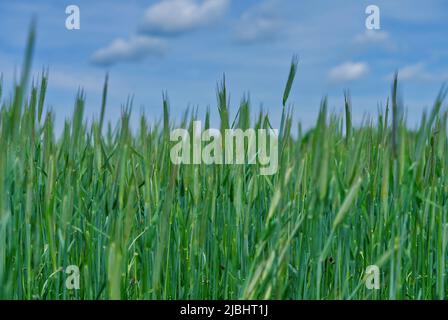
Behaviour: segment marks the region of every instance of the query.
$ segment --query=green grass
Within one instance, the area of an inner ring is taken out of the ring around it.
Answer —
[[[273,176],[261,176],[258,165],[171,165],[169,131],[175,127],[191,128],[193,119],[204,120],[209,127],[210,113],[201,118],[187,112],[183,122],[176,125],[170,121],[168,100],[164,94],[163,104],[164,116],[161,122],[141,118],[138,128],[130,129],[130,101],[124,108],[118,126],[105,123],[107,79],[105,85],[99,120],[87,125],[84,119],[85,96],[81,90],[77,95],[73,117],[66,121],[62,134],[55,136],[53,113],[45,108],[46,72],[37,81],[29,82],[34,36],[31,32],[23,72],[10,98],[2,96],[0,116],[0,298],[7,299],[400,299],[445,299],[447,294],[448,186],[447,113],[442,107],[447,90],[442,89],[430,113],[423,116],[418,131],[408,130],[397,101],[397,80],[393,85],[390,103],[375,121],[364,121],[361,126],[352,126],[350,97],[346,94],[345,115],[329,114],[324,98],[315,126],[306,132],[291,133],[292,119],[287,102],[297,68],[297,59],[293,61],[283,98],[279,92],[279,108],[282,112],[279,145],[279,171]],[[235,120],[231,118],[224,80],[218,87],[218,108],[221,119],[220,128],[266,128],[270,126],[268,116],[261,111],[255,122],[250,120],[250,102],[243,99]],[[366,267],[375,264],[381,268],[381,290],[368,290],[363,283]],[[65,269],[69,264],[80,267],[80,290],[67,290]]]

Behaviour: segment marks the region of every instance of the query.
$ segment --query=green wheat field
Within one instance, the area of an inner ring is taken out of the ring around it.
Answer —
[[[173,165],[170,159],[170,130],[179,127],[190,128],[197,118],[210,127],[210,113],[200,116],[188,111],[180,123],[172,123],[167,97],[162,100],[163,118],[159,121],[142,117],[138,126],[131,129],[130,118],[131,103],[124,106],[119,124],[104,122],[107,111],[107,78],[99,118],[87,123],[84,116],[85,98],[81,90],[76,96],[73,118],[66,121],[61,133],[55,133],[53,112],[46,108],[47,72],[32,80],[31,69],[34,35],[33,30],[29,36],[22,72],[11,93],[0,93],[0,299],[443,299],[447,297],[448,185],[448,166],[447,113],[442,102],[448,90],[442,88],[431,110],[423,114],[417,130],[409,130],[397,99],[398,76],[394,80],[388,104],[372,119],[352,127],[350,97],[346,94],[345,113],[338,115],[327,112],[327,101],[323,99],[317,121],[309,131],[296,130],[288,100],[295,76],[300,77],[300,65],[293,59],[283,95],[279,92],[279,110],[282,114],[279,138],[279,167],[276,175],[262,176],[258,165]],[[251,120],[249,101],[243,99],[234,117],[230,115],[228,96],[224,81],[218,85],[216,109],[220,117],[220,128],[271,128],[269,117],[263,112]],[[370,264],[380,267],[380,290],[366,288],[366,269]],[[79,266],[79,289],[68,289],[66,268],[71,265]]]

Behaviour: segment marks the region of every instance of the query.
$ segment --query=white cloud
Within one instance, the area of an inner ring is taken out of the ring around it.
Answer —
[[[146,10],[140,30],[143,34],[131,36],[129,39],[115,39],[109,46],[100,49],[95,52],[92,57],[92,62],[98,65],[111,65],[119,62],[132,61],[139,61],[150,55],[159,55],[165,51],[166,47],[166,41],[161,36],[183,33],[206,25],[214,21],[224,13],[230,0],[163,0],[151,6]]]
[[[348,81],[357,79],[363,76],[368,73],[369,69],[368,65],[363,62],[346,62],[335,67],[331,69],[327,77],[332,81],[338,82],[343,81]]]
[[[366,30],[365,32],[355,37],[355,42],[361,44],[374,44],[383,43],[389,40],[389,38],[390,38],[388,33],[384,31],[370,30]]]
[[[99,65],[111,65],[118,62],[131,61],[139,61],[149,55],[161,55],[165,50],[165,42],[162,40],[157,38],[144,36],[133,36],[128,40],[119,38],[113,41],[109,46],[100,49],[95,52],[92,57],[92,62]]]
[[[281,32],[281,27],[282,25],[281,20],[276,13],[277,1],[273,0],[263,2],[260,4],[251,8],[244,13],[243,14],[235,27],[235,37],[238,42],[243,43],[250,43],[267,41],[275,39]]]
[[[218,18],[223,15],[227,8],[230,0],[203,0],[199,1],[195,0],[162,0],[162,1],[148,8],[144,15],[143,22],[140,28],[142,32],[152,34],[162,34],[166,35],[183,33],[214,22]]]
[[[442,82],[448,80],[448,72],[443,71],[439,70],[439,72],[430,72],[427,67],[427,64],[423,62],[418,62],[418,63],[407,65],[403,67],[398,70],[398,76],[399,80],[420,81],[424,81],[422,82],[429,81]],[[387,78],[389,81],[393,76],[391,73]]]
[[[399,78],[403,80],[406,80],[424,77],[430,76],[428,75],[425,69],[425,65],[422,63],[416,63],[418,64],[409,65],[404,67],[399,70]]]

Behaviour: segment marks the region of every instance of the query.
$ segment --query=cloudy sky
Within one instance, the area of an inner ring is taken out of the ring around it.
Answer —
[[[87,116],[94,116],[99,113],[102,85],[106,72],[110,73],[110,89],[107,118],[114,121],[118,118],[120,106],[130,95],[134,95],[134,109],[137,116],[142,109],[152,119],[160,118],[162,91],[167,90],[170,99],[173,116],[178,119],[188,106],[198,107],[200,113],[209,106],[216,111],[215,86],[225,73],[231,95],[231,104],[234,112],[243,95],[249,92],[254,110],[261,106],[270,113],[274,123],[279,119],[282,94],[292,55],[297,54],[300,60],[298,74],[291,98],[296,118],[306,127],[313,123],[322,97],[327,94],[331,110],[342,111],[343,91],[349,88],[352,96],[354,113],[358,121],[366,114],[375,115],[379,104],[384,103],[390,92],[392,74],[399,69],[402,94],[410,124],[415,123],[424,109],[430,107],[443,82],[448,80],[448,2],[444,0],[368,0],[302,0],[98,0],[94,1],[80,0],[63,1],[59,0],[1,0],[0,5],[0,69],[8,89],[20,67],[29,24],[33,15],[37,17],[37,44],[34,62],[35,75],[46,66],[50,71],[50,83],[47,103],[55,110],[58,124],[71,114],[75,94],[79,85],[85,89],[87,97]],[[367,32],[365,7],[372,4],[380,8],[381,30]],[[66,15],[65,10],[68,5],[79,5],[81,26],[80,30],[67,30],[65,26]]]

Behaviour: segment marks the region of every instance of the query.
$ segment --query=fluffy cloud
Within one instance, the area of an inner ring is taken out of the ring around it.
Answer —
[[[150,55],[159,55],[165,51],[166,47],[166,41],[163,37],[187,32],[197,28],[205,26],[214,21],[224,13],[230,1],[231,0],[163,0],[147,8],[138,35],[134,35],[127,39],[115,39],[109,46],[97,50],[93,55],[91,60],[94,64],[106,66],[120,62],[139,61]]]
[[[139,29],[143,33],[165,35],[172,35],[184,33],[211,23],[224,14],[230,1],[228,0],[164,0],[148,8],[144,15],[143,21]]]
[[[398,74],[399,80],[403,80],[425,82],[431,82],[429,81],[438,82],[443,82],[448,80],[448,72],[442,70],[438,70],[438,72],[432,72],[428,70],[427,64],[423,62],[407,65],[403,67],[398,70]],[[393,75],[391,74],[387,77],[387,81],[391,79]]]
[[[281,26],[282,28],[281,20],[276,12],[277,5],[277,1],[273,0],[263,2],[257,6],[251,8],[242,15],[235,27],[235,37],[238,43],[252,43],[273,40],[281,33]]]
[[[369,69],[368,65],[363,62],[346,62],[335,67],[330,70],[328,77],[331,81],[338,82],[349,81],[357,79],[363,76],[368,73]]]
[[[406,80],[420,78],[426,78],[430,77],[428,73],[427,73],[425,69],[425,65],[422,63],[416,63],[418,64],[409,65],[404,67],[399,70],[399,78],[403,80]]]
[[[159,55],[163,53],[165,49],[165,43],[163,40],[156,38],[144,36],[134,36],[129,39],[122,39],[120,38],[113,41],[109,46],[100,49],[95,52],[92,57],[92,62],[98,65],[105,65],[105,66],[114,64],[118,62],[133,61],[139,61],[149,55]]]

